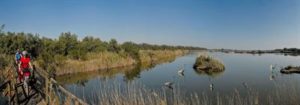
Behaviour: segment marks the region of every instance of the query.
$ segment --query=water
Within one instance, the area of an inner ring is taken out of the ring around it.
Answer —
[[[106,85],[119,84],[120,87],[137,83],[143,85],[146,89],[153,90],[161,90],[164,88],[163,84],[168,81],[173,82],[175,87],[188,94],[191,93],[217,93],[223,95],[232,93],[236,89],[240,91],[242,95],[247,89],[252,88],[256,90],[261,94],[267,93],[274,88],[276,85],[293,81],[292,83],[300,83],[300,74],[282,74],[279,72],[280,68],[289,65],[300,65],[300,56],[291,56],[276,54],[266,54],[260,55],[242,54],[220,53],[208,53],[211,55],[221,60],[225,65],[225,71],[220,73],[208,74],[197,72],[192,68],[198,53],[192,53],[175,59],[174,61],[152,66],[153,67],[141,69],[136,67],[116,69],[115,70],[99,71],[88,73],[82,73],[60,77],[57,78],[63,86],[77,96],[85,99],[89,102],[94,101],[93,97],[97,96],[97,92],[94,90],[101,90],[101,86]],[[184,67],[184,76],[180,76],[177,72],[182,67]],[[270,64],[277,65],[274,71],[270,70]],[[214,85],[213,91],[210,87],[210,84]],[[288,85],[290,84],[283,84]]]

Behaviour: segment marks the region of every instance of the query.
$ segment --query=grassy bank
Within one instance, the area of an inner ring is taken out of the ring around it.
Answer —
[[[133,58],[127,54],[121,52],[117,53],[109,52],[101,52],[97,53],[88,53],[86,56],[86,60],[80,60],[68,59],[64,61],[62,65],[56,67],[56,75],[72,74],[73,73],[86,72],[98,70],[103,70],[122,67],[134,65],[138,63],[138,60]],[[159,63],[166,61],[170,59],[174,59],[178,56],[182,55],[188,52],[187,50],[140,50],[138,56],[140,63],[144,66],[148,66],[152,64]]]
[[[120,67],[128,65],[132,65],[136,63],[136,61],[128,56],[123,56],[120,54],[109,52],[102,52],[98,53],[91,53],[87,54],[87,60],[78,60],[68,59],[61,65],[55,68],[57,69],[56,72],[57,75],[68,74],[72,73],[85,72],[93,71],[101,69],[106,69]]]

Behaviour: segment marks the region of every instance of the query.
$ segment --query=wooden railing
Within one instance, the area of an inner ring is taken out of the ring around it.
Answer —
[[[38,92],[43,99],[44,104],[51,105],[58,103],[59,104],[63,104],[66,100],[66,98],[70,99],[70,103],[68,104],[81,105],[87,105],[87,103],[82,100],[74,95],[70,92],[60,85],[58,83],[55,79],[49,76],[49,73],[44,70],[36,69],[35,69],[33,73],[36,81],[35,82],[31,87],[37,92]],[[21,86],[23,89],[23,87],[22,83],[17,83],[16,80],[17,80],[15,75],[12,75],[16,73],[16,68],[12,66],[8,72],[6,78],[5,76],[6,80],[1,84],[0,85],[0,93],[5,92],[4,95],[9,98],[8,99],[9,104],[20,104],[22,103],[19,103],[17,92],[18,94],[18,86]],[[60,96],[63,95],[62,97],[57,97]],[[16,99],[17,101],[14,100]]]
[[[59,92],[59,95],[64,95],[63,97],[71,99],[70,101],[74,104],[77,105],[88,105],[88,104],[65,89],[65,88],[58,84],[58,82],[53,78],[48,75],[50,74],[43,70],[36,69],[35,72],[40,76],[44,78],[44,81],[45,85],[44,90],[40,90],[40,91],[44,91],[45,96],[44,98],[47,104],[53,103],[53,101],[57,102],[57,101],[61,103],[61,102],[65,101],[60,96],[59,98],[57,93]],[[59,100],[55,100],[55,97],[58,97]]]
[[[10,104],[12,100],[13,101],[11,97],[13,97],[13,96],[11,92],[13,88],[10,80],[5,80],[5,82],[4,83],[0,85],[0,92],[1,92],[5,89],[9,89],[4,93],[5,94],[3,95],[8,97],[8,101]]]
[[[15,96],[14,91],[15,87],[14,83],[15,85],[15,81],[13,81],[13,80],[15,76],[13,75],[14,71],[13,72],[14,67],[12,65],[7,72],[3,74],[7,74],[5,77],[5,78],[4,82],[0,85],[0,92],[4,92],[4,96],[8,97],[8,101],[10,105],[14,100],[13,99]],[[5,90],[6,89],[8,90]]]

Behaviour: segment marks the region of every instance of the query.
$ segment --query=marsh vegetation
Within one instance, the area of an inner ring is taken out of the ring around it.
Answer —
[[[161,87],[161,89],[156,90],[150,89],[138,83],[132,83],[125,86],[120,85],[116,82],[110,83],[109,85],[105,85],[97,84],[102,86],[98,89],[93,91],[97,92],[89,97],[83,97],[84,99],[89,98],[90,101],[87,101],[91,104],[108,105],[258,105],[262,104],[275,105],[281,105],[285,104],[290,105],[297,105],[300,101],[298,100],[300,92],[299,89],[299,85],[290,81],[293,85],[287,84],[289,85],[283,85],[286,83],[280,84],[282,85],[277,85],[266,93],[261,93],[256,88],[250,87],[244,90],[235,89],[227,94],[222,94],[215,92],[189,93],[185,92],[182,88],[176,86],[172,89]]]
[[[65,32],[60,34],[58,38],[54,39],[42,37],[38,34],[27,33],[21,32],[6,32],[3,30],[4,26],[3,24],[0,30],[0,61],[1,59],[0,65],[1,69],[9,65],[11,62],[7,60],[7,58],[14,59],[14,55],[17,49],[23,50],[27,50],[30,54],[36,66],[41,69],[47,70],[58,75],[69,73],[84,72],[93,70],[113,68],[132,65],[142,62],[149,62],[166,57],[172,57],[186,53],[187,50],[204,50],[205,48],[186,46],[153,45],[144,43],[138,44],[133,42],[129,42],[119,43],[116,39],[112,39],[108,41],[104,41],[99,38],[88,36],[79,39],[77,35],[73,33],[69,32]],[[72,69],[77,67],[81,69]],[[77,71],[79,70],[85,70],[83,71]]]
[[[187,105],[191,104],[212,105],[237,104],[242,105],[265,104],[275,105],[284,104],[289,104],[293,105],[299,103],[299,80],[299,75],[284,75],[280,74],[280,68],[277,67],[270,71],[270,64],[278,64],[279,67],[290,64],[299,64],[298,57],[287,57],[280,55],[275,55],[271,54],[258,56],[245,54],[209,53],[215,58],[222,59],[222,63],[226,66],[226,70],[219,72],[199,72],[199,70],[194,70],[193,68],[198,52],[193,52],[183,56],[179,57],[175,60],[167,61],[167,63],[160,64],[147,68],[136,69],[135,67],[131,68],[118,68],[110,70],[83,74],[59,76],[62,85],[64,85],[67,89],[86,101],[91,104],[99,104],[104,105],[108,104],[125,105],[147,105],[151,104],[158,105]],[[183,67],[185,71],[184,76],[179,76],[177,72]],[[173,84],[170,89],[164,85],[169,81]]]
[[[213,57],[206,54],[202,54],[197,57],[194,65],[193,68],[200,71],[211,72],[218,72],[223,71],[225,70],[225,66],[224,65],[221,61],[216,59],[217,58],[213,58]]]

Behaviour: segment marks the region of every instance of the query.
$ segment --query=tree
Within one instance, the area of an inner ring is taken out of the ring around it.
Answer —
[[[136,44],[132,42],[126,42],[122,44],[122,49],[126,50],[124,51],[126,52],[132,57],[137,60],[140,61],[139,54],[139,46]]]
[[[78,42],[77,39],[77,35],[73,34],[69,33],[71,32],[65,32],[67,33],[62,33],[59,37],[58,43],[57,46],[58,44],[57,48],[59,49],[58,52],[59,53],[65,55],[65,56],[68,55],[71,50],[75,50],[75,46],[76,46]]]
[[[83,47],[85,51],[90,52],[96,52],[103,51],[107,50],[107,45],[106,45],[98,38],[90,37],[92,36],[88,36],[86,37],[82,40],[81,44]]]
[[[117,52],[117,54],[120,50],[120,48],[117,41],[115,40],[117,39],[111,39],[109,42],[108,50],[112,52]]]

